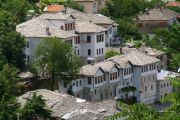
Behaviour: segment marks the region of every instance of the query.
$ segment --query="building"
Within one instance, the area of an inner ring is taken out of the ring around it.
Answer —
[[[161,7],[157,8],[155,8],[150,10],[146,10],[145,13],[141,14],[138,15],[134,20],[135,22],[138,26],[140,30],[140,32],[144,33],[148,33],[152,34],[155,29],[160,29],[167,28],[173,24],[173,23],[178,22],[177,18],[180,14],[168,9]]]
[[[180,77],[180,74],[168,71],[162,70],[158,72],[157,75],[157,100],[159,100],[169,94],[173,92],[173,87],[170,80],[168,79],[171,77]]]
[[[26,58],[27,63],[32,63],[35,59],[35,51],[37,47],[44,38],[51,37],[56,37],[64,39],[67,42],[71,45],[74,49],[75,54],[81,57],[84,62],[86,63],[89,61],[86,59],[90,58],[94,60],[92,61],[99,61],[104,60],[105,48],[105,42],[107,41],[106,34],[107,29],[103,27],[97,25],[91,22],[88,22],[76,21],[76,18],[71,14],[67,14],[59,12],[51,13],[53,12],[47,12],[37,17],[20,24],[16,26],[16,31],[22,34],[26,39],[26,46],[25,50]]]
[[[101,102],[95,103],[91,103],[85,100],[77,98],[73,96],[67,95],[69,94],[55,92],[44,89],[38,89],[40,90],[30,91],[18,97],[18,102],[24,105],[27,99],[29,99],[32,97],[33,93],[36,93],[38,95],[42,95],[43,99],[45,99],[47,107],[51,110],[52,110],[52,115],[55,119],[56,120],[104,120],[105,118],[105,117],[113,115],[118,112],[119,112],[116,107],[116,101],[114,100],[109,100]]]
[[[173,2],[169,2],[166,6],[175,7],[180,7],[180,2],[178,1],[171,1]]]
[[[159,62],[159,66],[158,64],[157,68],[159,70],[165,69],[166,71],[167,67],[168,62],[167,64],[168,61],[168,58],[165,52],[163,52],[163,51],[148,47],[147,47],[143,45],[144,46],[142,46],[137,50],[139,50],[145,53],[150,56],[154,57],[160,60],[162,62]]]
[[[106,6],[106,1],[108,0],[73,0],[75,1],[79,3],[79,4],[84,6],[84,12],[87,13],[92,13],[90,14],[94,13],[98,13],[98,9],[99,10],[104,7]]]
[[[117,28],[118,24],[116,23],[108,17],[104,16],[100,14],[86,14],[82,12],[81,12],[68,8],[66,12],[69,14],[73,15],[76,19],[77,21],[84,22],[91,22],[99,26],[103,27],[107,30],[105,36],[106,34],[106,46],[116,46],[120,44],[121,42],[121,38],[118,36],[117,31],[118,31]]]
[[[136,51],[123,55],[113,57],[99,63],[92,64],[88,65],[82,67],[78,77],[78,79],[73,80],[68,86],[67,84],[69,83],[65,82],[61,82],[60,85],[60,91],[62,91],[66,92],[69,86],[72,86],[72,91],[74,92],[75,96],[92,101],[99,101],[109,99],[120,98],[124,98],[131,97],[135,95],[137,98],[138,102],[151,103],[153,103],[156,99],[156,92],[157,70],[157,65],[159,61],[159,60],[153,57],[147,55],[143,53]],[[137,91],[126,93],[124,93],[122,89],[126,87],[135,87]]]
[[[79,44],[74,47],[81,48],[80,51],[77,51],[76,49],[76,54],[80,55],[84,62],[85,60],[86,62],[87,58],[93,58],[93,61],[101,61],[105,59],[105,40],[105,33],[107,30],[105,28],[98,26],[95,24],[88,22],[76,22],[76,26],[75,24],[76,29],[76,33],[80,35],[80,44]]]
[[[126,47],[120,47],[122,48],[116,47],[106,47],[106,51],[108,51],[112,50],[118,52],[120,54],[126,54],[130,53],[134,51],[140,51],[152,57],[154,57],[160,60],[159,65],[158,63],[157,68],[158,70],[167,69],[168,59],[168,58],[165,52],[164,52],[160,50],[156,50],[158,49],[148,47],[144,45],[143,45],[139,48],[138,49],[133,47],[130,47],[132,46],[128,44],[128,46]]]

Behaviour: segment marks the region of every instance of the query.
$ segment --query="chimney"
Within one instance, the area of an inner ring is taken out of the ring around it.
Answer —
[[[120,47],[120,54],[124,54],[122,52],[122,47]]]
[[[67,14],[67,7],[65,5],[65,9],[64,13]]]
[[[50,36],[50,34],[49,27],[46,27],[46,35]]]

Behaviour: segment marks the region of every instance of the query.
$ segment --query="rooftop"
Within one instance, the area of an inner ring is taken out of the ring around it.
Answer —
[[[27,21],[16,26],[16,31],[19,32],[26,37],[54,37],[65,38],[69,38],[75,36],[76,36],[76,35],[66,31],[61,30],[47,20],[45,18],[44,20],[42,16],[35,18]],[[46,29],[47,29],[48,27],[50,35],[49,33],[48,35]]]
[[[70,14],[74,16],[77,20],[77,21],[86,22],[91,22],[97,24],[112,24],[116,25],[118,24],[113,24],[116,22],[110,19],[110,18],[100,14],[88,14],[81,12],[78,11],[70,8],[67,9],[67,14]]]
[[[63,5],[59,5],[55,4],[57,5],[49,5],[45,7],[43,11],[48,12],[60,12],[65,10],[65,7]]]
[[[173,2],[169,2],[166,6],[179,7],[180,7],[180,2],[176,1],[171,1]]]
[[[81,33],[94,33],[107,31],[108,30],[95,24],[90,22],[76,22],[76,32]]]
[[[35,91],[37,94],[38,95],[42,95],[43,97],[46,101],[47,106],[52,110],[53,114],[53,116],[61,118],[61,117],[65,118],[69,120],[92,120],[96,118],[96,120],[104,120],[102,119],[106,116],[114,115],[113,114],[119,111],[117,110],[116,109],[116,104],[115,100],[109,100],[101,102],[93,103],[84,100],[80,100],[80,99],[70,95],[63,93],[59,93],[51,91],[44,89],[38,89],[40,90],[31,91],[26,93],[19,97],[18,96],[18,101],[24,105],[26,101],[27,100],[23,98],[30,98],[33,94]]]
[[[118,61],[130,61],[133,65],[140,66],[154,63],[159,62],[159,60],[155,58],[145,54],[145,53],[138,51],[133,51],[127,54],[122,55],[113,57],[111,58],[109,58],[109,60]]]
[[[172,78],[179,76],[180,76],[180,74],[174,72],[163,70],[161,70],[161,71],[157,73],[157,80],[167,80],[168,77],[174,77]]]
[[[180,14],[166,8],[156,8],[149,10],[143,14],[141,15],[137,15],[139,16],[135,19],[138,21],[139,20],[169,20],[176,17],[180,15]]]
[[[146,53],[151,56],[159,56],[164,54],[166,53],[160,50],[157,50],[157,49],[144,46],[142,46],[138,49],[141,51]]]

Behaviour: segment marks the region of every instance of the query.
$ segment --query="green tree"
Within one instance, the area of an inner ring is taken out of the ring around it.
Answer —
[[[16,95],[15,88],[16,90],[16,84],[18,80],[19,82],[19,80],[16,76],[19,70],[16,68],[10,65],[7,64],[3,66],[3,69],[0,73],[0,81],[1,79],[0,85],[0,89],[1,87],[0,92],[0,98],[4,98],[2,97],[6,94],[11,95]]]
[[[160,114],[158,112],[154,111],[155,110],[151,107],[142,103],[139,103],[131,105],[127,105],[121,102],[119,102],[119,107],[120,105],[121,109],[124,109],[121,112],[117,113],[114,115],[107,118],[106,120],[118,120],[119,118],[123,118],[127,120],[159,120],[160,118]]]
[[[0,92],[0,120],[15,120],[17,118],[17,114],[19,110],[20,105],[17,102],[15,94],[16,95],[16,83],[18,80],[16,77],[16,75],[18,71],[17,69],[9,65],[4,65],[3,69],[0,73],[0,89],[1,87]]]
[[[46,67],[51,77],[50,79],[52,80],[51,85],[51,90],[55,89],[54,88],[55,80],[70,80],[78,73],[80,65],[80,61],[79,57],[75,56],[72,48],[69,44],[58,38],[47,38],[39,45],[36,52],[37,60],[38,60],[37,63],[40,68],[43,69]]]
[[[115,51],[111,50],[107,51],[105,54],[105,58],[107,59],[114,56],[119,55],[119,53]]]
[[[0,72],[2,69],[4,64],[5,65],[7,62],[7,61],[4,55],[3,56],[0,49]]]
[[[21,67],[21,69],[24,65],[24,54],[23,50],[25,46],[25,41],[23,37],[21,37],[21,35],[15,31],[15,24],[13,20],[13,18],[10,12],[0,10],[0,47],[1,53],[5,58],[9,64],[13,64],[18,67]]]
[[[106,7],[102,7],[104,8],[101,8],[98,12],[103,15],[106,16],[108,16],[109,18],[110,14],[109,9]]]
[[[177,71],[177,70],[180,65],[180,46],[179,48],[180,44],[179,40],[180,36],[180,33],[179,28],[180,30],[180,25],[178,24],[174,24],[174,25],[169,28],[170,29],[156,30],[155,32],[155,36],[151,39],[144,41],[145,42],[151,47],[154,48],[165,51],[166,53],[167,51],[167,54],[170,60],[169,62],[169,66],[171,70]]]
[[[32,98],[28,99],[27,100],[21,111],[21,119],[24,120],[34,120],[40,118],[38,119],[42,118],[46,120],[53,118],[51,116],[51,110],[49,110],[46,106],[45,100],[44,100],[40,94],[39,96],[35,93],[34,92]]]
[[[84,11],[84,6],[79,4],[78,2],[72,0],[68,0],[63,4],[67,7],[68,7],[78,10],[82,12]]]
[[[13,21],[13,17],[10,12],[2,10],[0,10],[0,36],[15,30],[15,23]]]
[[[10,32],[8,33],[4,34],[6,35],[1,35],[0,40],[0,48],[2,49],[2,53],[5,57],[9,64],[12,64],[20,68],[22,68],[24,66],[25,62],[25,57],[23,49],[25,48],[25,42],[24,38],[19,34],[21,33],[14,32]]]
[[[13,15],[13,20],[15,23],[24,22],[26,19],[26,14],[29,6],[29,2],[26,0],[3,0],[1,4],[1,9],[9,12]]]
[[[118,24],[118,32],[121,36],[122,34],[122,37],[127,38],[131,38],[132,36],[134,40],[140,40],[141,39],[141,35],[137,26],[128,18],[124,18],[122,19],[116,19],[116,21]]]
[[[175,120],[179,120],[180,118],[180,78],[170,78],[171,82],[176,90],[174,93],[167,95],[163,100],[162,98],[162,102],[170,102],[171,104],[171,106],[166,109],[165,108],[165,112],[163,118],[165,120],[171,120],[169,119]]]

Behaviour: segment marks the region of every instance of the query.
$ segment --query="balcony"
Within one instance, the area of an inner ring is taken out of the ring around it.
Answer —
[[[122,40],[122,38],[120,36],[116,35],[115,34],[111,41],[111,45],[120,45]]]

